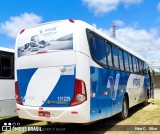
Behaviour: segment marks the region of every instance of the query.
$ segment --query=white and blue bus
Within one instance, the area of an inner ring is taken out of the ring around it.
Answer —
[[[15,89],[15,85],[14,72],[14,50],[12,49],[0,47],[0,117],[9,116],[15,116],[17,115],[16,108]]]
[[[149,97],[150,85],[150,77],[147,70],[148,66],[144,58],[122,44],[102,33],[90,25],[80,20],[63,20],[43,24],[27,29],[23,29],[18,36],[16,42],[15,67],[16,68],[15,73],[16,73],[15,80],[17,108],[18,116],[25,119],[48,121],[49,122],[74,123],[87,123],[112,116],[119,113],[119,117],[123,119],[127,118],[129,108],[146,101]]]

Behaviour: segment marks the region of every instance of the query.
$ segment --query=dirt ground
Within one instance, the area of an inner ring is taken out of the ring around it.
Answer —
[[[155,88],[154,93],[155,100],[156,99],[160,99],[160,88]]]

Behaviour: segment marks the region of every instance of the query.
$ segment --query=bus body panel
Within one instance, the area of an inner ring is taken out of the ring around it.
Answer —
[[[77,106],[71,107],[57,108],[59,107],[44,107],[42,111],[45,111],[50,112],[50,117],[41,117],[38,115],[39,109],[39,107],[22,106],[22,105],[17,104],[17,108],[21,110],[19,110],[17,111],[19,118],[35,120],[44,121],[52,122],[69,123],[89,123],[90,121],[88,109],[88,103],[87,101],[82,104]]]
[[[16,110],[15,90],[13,89],[15,89],[14,82],[15,84],[14,75],[14,50],[7,48],[0,47],[0,117],[9,116],[15,116],[17,115]]]
[[[132,107],[146,100],[147,98],[147,93],[148,87],[147,82],[148,84],[148,78],[144,76],[132,74],[130,74],[127,85],[126,86],[127,91],[129,98],[129,107]]]
[[[48,59],[51,61],[46,61],[41,60],[41,62],[49,63],[48,67],[42,66],[39,68],[29,68],[34,65],[27,65],[28,69],[24,69],[27,63],[22,64],[21,66],[20,62],[27,62],[27,59],[22,59],[23,57],[17,59],[17,66],[22,69],[17,70],[17,77],[20,95],[22,99],[23,105],[16,104],[20,110],[17,111],[20,118],[23,118],[37,120],[44,120],[54,122],[69,122],[82,123],[86,123],[90,122],[89,102],[90,98],[90,90],[87,91],[87,101],[80,105],[72,107],[68,107],[73,97],[74,93],[75,78],[85,80],[86,88],[90,89],[89,72],[89,58],[85,55],[79,52],[70,51],[72,52],[58,52],[52,53],[52,58]],[[50,112],[51,117],[45,119],[38,116],[39,108],[43,108],[43,112],[44,111]],[[63,62],[61,61],[54,62],[54,57],[60,54],[57,53],[61,53],[62,57],[68,57],[68,61]],[[63,103],[62,101],[57,99],[61,99],[65,99],[66,104],[54,104],[57,103]],[[40,60],[42,54],[40,54],[40,59],[36,59],[38,61],[36,65],[41,65]],[[34,58],[30,58],[30,64],[35,60]],[[46,95],[47,87],[50,92]],[[78,112],[77,115],[72,114],[72,112]],[[56,64],[57,66],[49,66]],[[52,88],[48,88],[49,85]],[[74,117],[69,117],[72,115]],[[71,119],[72,120],[68,120],[68,118]],[[84,115],[84,111],[86,111],[85,113]],[[43,54],[46,55],[48,54]]]
[[[149,81],[143,76],[138,75],[136,75],[124,72],[122,72],[114,70],[100,68],[91,66],[90,68],[91,76],[91,99],[90,104],[91,108],[90,109],[90,115],[91,121],[93,121],[104,118],[109,117],[118,113],[122,110],[122,104],[125,92],[126,94],[127,92],[129,99],[129,107],[130,107],[134,106],[146,100],[147,98],[147,89],[145,84]],[[134,83],[135,79],[136,80],[140,80],[139,83]],[[119,77],[116,77],[118,73]],[[118,88],[116,88],[116,85],[118,85]],[[109,80],[113,80],[112,82]]]
[[[16,106],[15,93],[15,89],[14,91],[15,85],[14,87],[15,80],[13,79],[4,79],[2,80],[1,78],[0,83],[1,87],[0,96],[0,117],[9,116],[15,116],[17,115],[16,110]]]
[[[46,107],[68,107],[73,97],[74,93],[75,72],[75,67],[73,66],[62,66],[58,67],[53,67],[39,68],[27,69],[17,70],[18,82],[18,86],[21,99],[22,99],[23,105],[33,106]],[[70,70],[67,72],[61,72],[62,68],[64,70]]]
[[[38,68],[50,67],[54,66],[55,67],[67,65],[74,65],[75,63],[76,58],[75,57],[75,53],[76,55],[75,51],[71,51],[71,50],[69,51],[57,51],[51,52],[40,54],[24,56],[16,59],[16,61],[15,65],[17,69],[21,69]]]
[[[91,116],[91,121],[92,121],[104,118],[109,117],[116,114],[117,113],[119,113],[122,109],[121,105],[123,100],[124,95],[126,92],[126,86],[129,75],[129,72],[128,74],[124,74],[123,72],[112,70],[100,68],[95,67],[91,66],[91,95],[92,93],[91,102],[91,112],[90,110]]]
[[[74,87],[76,70],[75,61],[75,52],[71,51],[69,52],[61,52],[47,53],[27,56],[20,57],[19,59],[16,59],[17,75],[18,87],[21,100],[24,106],[25,105],[29,106],[48,107],[68,107],[73,97],[74,93]],[[64,57],[69,57],[68,60],[57,60],[57,55],[60,58],[64,59]],[[23,62],[23,64],[20,63]],[[60,104],[57,103],[62,103]]]

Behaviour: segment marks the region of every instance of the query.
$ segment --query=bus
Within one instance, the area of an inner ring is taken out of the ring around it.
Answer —
[[[0,117],[9,116],[15,116],[17,115],[16,108],[15,92],[15,88],[14,71],[14,50],[12,49],[0,47]]]
[[[118,114],[121,119],[126,119],[128,115],[128,109],[140,103],[147,101],[150,96],[149,94],[149,90],[153,90],[150,85],[150,78],[148,73],[149,68],[144,58],[122,44],[104,34],[84,21],[68,19],[70,20],[63,20],[50,22],[38,25],[27,29],[23,29],[18,36],[16,42],[15,64],[16,68],[15,75],[15,89],[17,105],[17,112],[19,117],[25,119],[45,121],[49,122],[72,123],[88,123]],[[40,42],[45,42],[45,47],[38,47],[32,51],[21,51],[26,43],[31,43],[31,38],[36,36]]]

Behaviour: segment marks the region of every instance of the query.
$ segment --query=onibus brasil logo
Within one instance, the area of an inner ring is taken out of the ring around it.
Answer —
[[[24,132],[31,131],[42,131],[42,128],[37,126],[30,126],[32,127],[27,126],[23,126],[21,127],[19,122],[17,123],[13,122],[15,123],[9,123],[11,122],[7,123],[5,122],[2,127],[2,131],[20,131]]]

